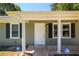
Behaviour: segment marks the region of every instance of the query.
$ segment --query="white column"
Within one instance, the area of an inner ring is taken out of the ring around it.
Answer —
[[[58,35],[57,46],[57,50],[58,54],[61,54],[61,21],[62,20],[58,19]]]
[[[22,22],[22,51],[25,51],[26,49],[26,42],[25,44],[26,40],[26,36],[25,32],[26,34],[25,29],[25,22]]]

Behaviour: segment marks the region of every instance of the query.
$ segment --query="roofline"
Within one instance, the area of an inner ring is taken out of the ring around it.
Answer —
[[[7,11],[7,13],[17,13],[15,12],[20,13],[58,13],[56,12],[61,13],[65,12],[70,13],[68,12],[72,13],[76,13],[74,12],[78,13],[79,11]]]
[[[6,11],[9,12],[79,12],[79,11]]]

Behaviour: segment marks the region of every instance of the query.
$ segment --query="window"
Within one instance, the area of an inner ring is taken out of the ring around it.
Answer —
[[[65,37],[63,38],[67,37],[71,37],[71,30],[70,32],[71,28],[70,26],[72,26],[68,23],[63,23],[62,26],[62,37]]]
[[[20,36],[20,25],[18,24],[10,24],[10,38],[14,38],[18,39]]]
[[[61,26],[61,31],[62,35],[60,36],[63,38],[70,38],[71,36],[71,24],[69,23],[63,23],[61,24],[62,28]],[[58,27],[57,23],[53,23],[53,38],[57,38],[58,36]]]

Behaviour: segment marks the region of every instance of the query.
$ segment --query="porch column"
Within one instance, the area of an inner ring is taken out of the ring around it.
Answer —
[[[25,29],[25,22],[22,22],[22,51],[25,51],[26,49],[26,35],[25,32],[26,34]]]
[[[58,54],[61,54],[61,19],[58,19],[58,35],[57,46],[57,50]]]

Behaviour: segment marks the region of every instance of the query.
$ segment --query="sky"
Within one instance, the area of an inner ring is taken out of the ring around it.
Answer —
[[[20,4],[16,4],[20,6],[21,10],[26,11],[50,11],[51,9],[50,5],[52,4],[49,3],[18,3]]]

